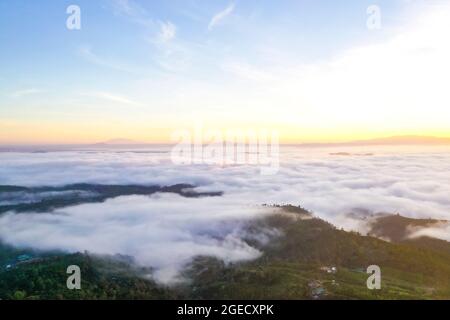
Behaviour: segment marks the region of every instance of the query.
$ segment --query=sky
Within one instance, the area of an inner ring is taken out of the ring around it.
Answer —
[[[326,142],[355,140],[397,135],[425,135],[450,137],[450,61],[450,1],[437,0],[335,1],[178,0],[162,1],[112,0],[57,0],[5,0],[0,2],[0,102],[0,143],[88,143],[120,138],[149,142],[169,142],[173,132],[201,122],[203,127],[224,130],[232,128],[277,130],[282,142]],[[80,7],[81,30],[69,30],[66,25],[67,9],[72,4]],[[368,28],[368,19],[373,18],[373,11],[367,9],[374,5],[379,9],[379,28]]]

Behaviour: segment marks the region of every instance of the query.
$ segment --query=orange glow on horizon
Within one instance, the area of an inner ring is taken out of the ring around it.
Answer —
[[[139,123],[134,124],[115,122],[90,122],[82,123],[68,122],[55,124],[50,122],[0,122],[0,144],[92,144],[119,138],[145,143],[173,143],[172,134],[182,128],[194,132],[193,128],[188,126],[182,127],[169,126],[157,128]],[[407,131],[393,130],[382,131],[359,128],[351,129],[329,128],[314,128],[302,129],[293,125],[285,126],[280,125],[260,127],[252,126],[222,126],[218,129],[225,134],[228,128],[233,129],[240,129],[244,132],[248,129],[257,131],[263,129],[270,131],[274,131],[278,133],[281,144],[314,143],[335,143],[375,139],[398,136],[416,136],[450,138],[450,132],[446,130],[411,130]],[[217,128],[204,126],[203,132]]]

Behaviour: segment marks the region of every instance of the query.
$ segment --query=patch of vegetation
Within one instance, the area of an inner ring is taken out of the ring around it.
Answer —
[[[398,215],[382,215],[372,219],[369,223],[370,230],[369,234],[378,237],[384,238],[394,242],[400,242],[407,239],[413,229],[425,228],[430,227],[434,227],[445,224],[450,223],[446,220],[426,219],[414,219],[402,216],[397,214]]]
[[[46,258],[38,262],[32,262],[18,266],[11,270],[0,273],[0,299],[173,299],[178,298],[176,293],[158,285],[150,279],[145,278],[144,269],[137,270],[125,262],[115,259],[98,258],[87,254],[74,254]],[[68,290],[66,285],[67,277],[66,270],[69,265],[76,265],[80,267],[82,276],[81,290]]]
[[[196,197],[221,196],[223,192],[197,192],[194,190],[195,186],[187,184],[180,184],[169,186],[153,186],[131,185],[109,185],[87,184],[74,184],[60,187],[38,187],[30,188],[15,186],[0,186],[0,195],[7,199],[12,200],[16,198],[29,198],[32,200],[22,201],[17,201],[17,203],[0,205],[0,214],[8,211],[23,212],[46,212],[65,207],[87,203],[98,203],[121,196],[134,195],[151,195],[158,192],[167,193],[175,193],[185,197],[195,198]]]

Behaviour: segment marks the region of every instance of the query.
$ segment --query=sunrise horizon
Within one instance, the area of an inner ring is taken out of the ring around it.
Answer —
[[[450,135],[446,136],[409,134],[403,135],[371,136],[349,139],[351,138],[333,139],[304,140],[298,139],[286,139],[280,138],[278,141],[280,145],[342,145],[358,143],[398,144],[429,145],[445,145],[450,144]],[[79,141],[70,141],[66,142],[60,141],[41,141],[27,142],[29,141],[16,142],[0,141],[0,147],[15,146],[65,146],[108,145],[172,145],[180,142],[179,139],[157,140],[136,139],[125,137],[115,137],[106,139]],[[213,141],[207,139],[203,139],[201,144],[208,145],[219,140]],[[232,140],[224,138],[220,140],[224,143]],[[236,139],[235,137],[230,139]]]
[[[0,143],[89,143],[121,137],[155,143],[169,143],[174,131],[188,129],[200,120],[204,127],[225,130],[234,128],[277,131],[283,143],[341,142],[394,136],[415,135],[450,137],[448,126],[450,97],[445,85],[450,69],[449,55],[450,47],[445,39],[450,22],[445,15],[450,12],[450,5],[442,3],[386,3],[383,15],[383,28],[369,23],[380,14],[369,15],[361,4],[348,4],[345,13],[336,5],[320,9],[311,4],[306,7],[313,12],[324,9],[329,19],[308,20],[302,15],[296,22],[284,19],[288,8],[293,10],[301,4],[285,3],[278,8],[271,4],[257,10],[251,4],[237,3],[210,4],[200,8],[187,6],[184,11],[174,10],[171,16],[163,5],[141,5],[132,1],[109,0],[99,9],[94,11],[95,4],[85,3],[87,21],[77,29],[69,29],[58,20],[47,20],[37,4],[29,4],[28,12],[20,8],[4,20],[12,28],[16,27],[19,32],[4,35],[22,53],[13,57],[9,51],[0,52],[0,65],[4,75],[0,79]],[[342,33],[334,38],[332,47],[326,44],[330,39],[325,30],[337,26],[342,27]],[[41,43],[37,33],[51,28],[54,40]],[[284,32],[280,34],[264,24],[268,15]],[[40,56],[39,67],[29,68],[28,60]],[[185,13],[195,8],[200,11],[196,20]],[[65,9],[60,5],[46,5],[50,11]],[[107,35],[110,29],[117,31],[112,42]],[[345,14],[349,23],[342,24],[341,16]],[[22,15],[24,24],[13,19]],[[117,50],[121,45],[126,44],[126,50]],[[133,30],[133,36],[121,30]],[[305,28],[305,22],[316,31]],[[239,46],[247,40],[251,45]],[[54,64],[52,56],[59,56]],[[66,84],[58,79],[68,79]]]

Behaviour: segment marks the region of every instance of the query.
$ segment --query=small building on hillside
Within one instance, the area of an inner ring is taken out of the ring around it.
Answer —
[[[333,266],[332,267],[324,266],[319,269],[325,272],[330,274],[334,274],[337,273],[337,267]]]

